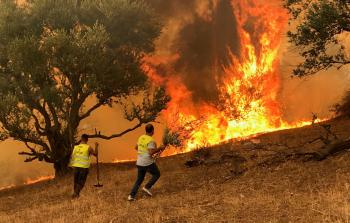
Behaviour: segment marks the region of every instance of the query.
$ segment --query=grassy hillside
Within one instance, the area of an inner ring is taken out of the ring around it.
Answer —
[[[283,144],[296,145],[322,134],[322,129],[315,127],[307,127],[300,129],[288,130],[259,136],[257,140],[225,144],[209,150],[202,150],[193,153],[164,158],[158,160],[162,176],[154,188],[155,197],[149,198],[140,191],[135,202],[127,202],[127,196],[136,176],[136,171],[133,163],[115,164],[103,164],[101,171],[104,188],[94,188],[96,172],[92,167],[86,186],[78,200],[71,200],[72,184],[71,177],[54,181],[49,181],[2,191],[0,191],[0,222],[138,222],[265,222],[350,222],[350,154],[346,151],[330,157],[323,161],[308,161],[298,158],[283,159]],[[341,138],[350,137],[350,121],[342,119],[332,122],[335,131]],[[187,160],[196,160],[199,165],[191,168],[184,165]],[[310,149],[319,145],[316,144],[309,145]]]

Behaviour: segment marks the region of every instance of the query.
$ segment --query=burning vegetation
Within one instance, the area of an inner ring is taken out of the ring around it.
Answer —
[[[29,178],[25,180],[22,184],[23,185],[29,185],[44,181],[50,180],[54,179],[54,176],[52,175],[48,175],[50,176],[42,176],[35,178]],[[13,185],[3,186],[5,187],[0,187],[0,191],[3,190],[4,190],[16,187],[16,186],[20,186],[19,185],[11,184]]]
[[[108,140],[120,137],[149,122],[155,121],[162,110],[162,119],[169,128],[165,134],[163,144],[183,148],[181,152],[187,152],[197,148],[216,145],[226,141],[244,139],[261,133],[303,126],[319,121],[315,119],[311,121],[287,121],[280,93],[282,88],[280,67],[281,53],[287,22],[289,18],[287,9],[283,8],[280,1],[274,0],[267,3],[260,0],[217,0],[189,1],[173,0],[169,2],[150,0],[141,3],[121,4],[129,1],[71,1],[66,5],[53,1],[36,0],[20,7],[9,0],[3,10],[0,31],[4,33],[4,41],[0,44],[5,50],[1,52],[0,76],[1,118],[1,140],[12,139],[23,142],[29,150],[19,153],[27,157],[26,161],[38,160],[53,163],[57,174],[65,175],[72,148],[78,141],[79,128],[86,119],[103,107],[123,106],[125,119],[136,124],[119,133],[103,134],[97,126],[89,138]],[[9,21],[18,21],[11,32],[7,33]],[[153,8],[164,18],[165,24],[161,24]],[[148,83],[147,75],[155,85],[165,86],[165,90]],[[126,12],[124,20],[119,16],[118,9]],[[138,104],[128,102],[143,95]],[[143,12],[138,19],[134,18],[134,12]],[[163,155],[178,153],[167,150]],[[117,39],[130,31],[125,39]],[[98,99],[88,106],[89,99]],[[138,20],[146,22],[146,24],[133,23]],[[37,26],[39,18],[42,26]],[[299,1],[290,1],[289,5]],[[95,15],[96,9],[101,15]],[[95,21],[104,21],[99,24]]]
[[[192,60],[193,64],[182,65],[187,54],[180,43],[176,50],[169,51],[174,54],[166,54],[163,50],[159,50],[157,55],[145,59],[144,69],[148,71],[148,75],[154,82],[165,85],[168,93],[172,98],[167,110],[162,113],[166,122],[174,132],[180,132],[185,141],[185,151],[189,151],[202,146],[209,146],[233,139],[238,139],[264,132],[269,132],[282,129],[304,126],[312,123],[301,121],[290,123],[283,120],[282,104],[278,99],[279,92],[281,85],[279,68],[280,64],[279,50],[288,19],[288,13],[278,4],[255,1],[208,1],[212,3],[205,6],[210,9],[211,15],[202,16],[199,12],[188,26],[193,27],[200,26],[200,22],[205,22],[212,29],[209,37],[213,42],[224,34],[234,39],[225,42],[227,48],[220,52],[210,52],[212,57],[209,61],[201,59],[202,48],[197,51],[198,61]],[[202,64],[204,61],[210,64],[203,64],[207,70],[198,69],[196,76],[199,83],[206,86],[214,96],[217,92],[217,97],[206,97],[202,86],[196,87],[192,82],[188,82],[188,76],[193,74],[192,68]],[[233,27],[219,28],[223,8],[231,10],[225,12],[228,23]],[[186,26],[179,31],[179,35],[190,36],[182,34],[187,30]],[[203,36],[193,37],[193,42],[202,40]],[[219,44],[215,43],[207,46],[209,48],[215,48]],[[206,72],[210,72],[209,79]]]

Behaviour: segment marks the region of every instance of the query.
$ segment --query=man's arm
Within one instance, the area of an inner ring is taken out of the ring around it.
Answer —
[[[157,147],[156,143],[155,142],[151,142],[149,145],[148,150],[149,148],[149,154],[152,156],[157,153],[165,149],[165,146],[164,145]]]
[[[93,155],[97,157],[98,155],[98,149],[99,145],[96,141],[95,145],[95,149],[93,149],[90,145],[89,150],[90,155]]]

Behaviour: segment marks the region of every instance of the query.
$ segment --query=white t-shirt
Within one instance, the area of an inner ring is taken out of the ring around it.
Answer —
[[[143,154],[138,154],[136,165],[141,166],[148,166],[154,163],[155,162],[154,160],[149,153],[145,153]],[[148,149],[156,149],[156,143],[152,141],[153,142],[150,142],[147,146]]]

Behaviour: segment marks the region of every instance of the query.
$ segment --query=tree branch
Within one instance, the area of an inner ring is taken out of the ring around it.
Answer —
[[[100,102],[96,104],[86,111],[86,113],[82,114],[84,115],[79,116],[79,121],[80,121],[90,116],[92,112],[93,112],[97,109],[105,104],[105,102],[101,101]]]
[[[32,113],[33,113],[32,116],[33,117],[35,121],[35,125],[34,123],[36,130],[40,136],[46,136],[47,134],[45,133],[45,129],[41,127],[38,117],[35,115],[34,114],[33,110]]]
[[[18,139],[18,140],[25,143],[26,144],[30,143],[41,146],[44,150],[48,152],[50,151],[50,147],[43,141],[39,139],[24,137],[26,136],[20,136],[16,138]]]
[[[55,128],[59,129],[60,125],[58,117],[56,112],[53,106],[52,107],[52,103],[47,103],[49,109],[51,114],[52,114],[52,116],[54,123]]]
[[[20,152],[17,154],[22,155],[32,156],[25,159],[25,162],[30,162],[34,160],[39,159],[39,161],[43,161],[43,160],[47,162],[52,163],[52,161],[45,153],[39,152],[34,148],[29,145],[28,142],[24,142],[25,146],[31,151],[29,152]]]
[[[44,118],[46,126],[45,129],[47,130],[51,128],[51,121],[49,115],[45,109],[46,108],[39,103],[35,98],[32,92],[25,83],[22,83],[23,82],[23,81],[18,78],[17,82],[21,83],[20,87],[20,88],[23,92],[22,97],[23,95],[23,101],[29,108],[33,110],[34,109],[38,111]]]
[[[89,138],[98,138],[106,140],[110,140],[111,139],[120,137],[138,128],[142,126],[143,123],[141,122],[139,123],[133,127],[125,130],[124,131],[117,134],[113,134],[109,136],[103,135],[99,132],[94,134],[95,135],[88,135]]]

